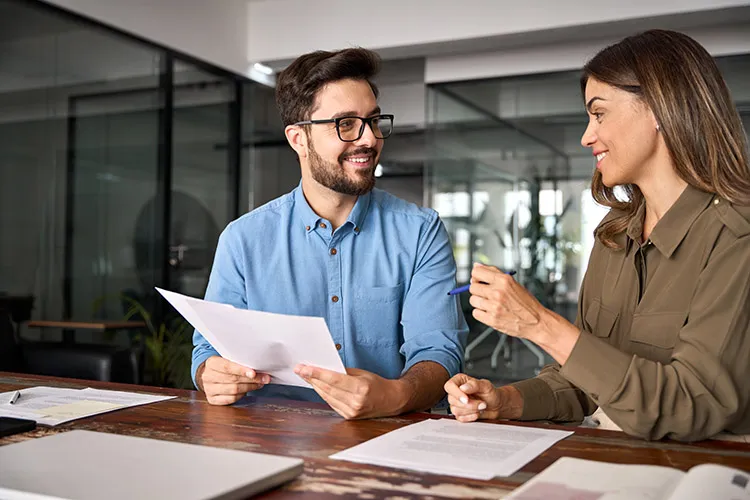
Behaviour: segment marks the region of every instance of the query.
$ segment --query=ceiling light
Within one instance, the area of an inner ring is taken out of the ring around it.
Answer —
[[[374,173],[375,177],[381,177],[383,173],[383,168],[381,164],[377,164],[376,168]]]
[[[260,63],[253,63],[253,68],[259,72],[269,76],[274,74],[274,72],[272,68],[264,64]]]

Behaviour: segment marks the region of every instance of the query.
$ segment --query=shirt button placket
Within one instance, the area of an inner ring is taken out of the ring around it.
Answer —
[[[345,363],[345,357],[343,349],[343,345],[345,341],[344,334],[343,307],[341,298],[342,284],[342,276],[341,261],[339,257],[340,243],[340,234],[335,234],[329,243],[328,254],[328,267],[330,307],[328,308],[329,312],[327,320],[331,334],[342,359]]]

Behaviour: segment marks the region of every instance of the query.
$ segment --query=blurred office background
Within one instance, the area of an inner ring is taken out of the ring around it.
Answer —
[[[466,282],[474,260],[518,271],[517,278],[545,304],[573,321],[579,287],[593,241],[592,231],[606,211],[593,202],[588,189],[594,163],[590,152],[578,143],[587,123],[578,81],[580,67],[601,48],[629,34],[656,27],[682,30],[699,40],[717,59],[746,125],[750,127],[750,1],[689,0],[664,6],[654,2],[535,2],[419,0],[370,4],[336,0],[157,0],[152,3],[105,0],[0,0],[0,307],[15,308],[15,342],[64,342],[62,329],[25,327],[24,320],[119,320],[137,303],[158,323],[166,312],[152,290],[157,286],[196,296],[203,296],[219,232],[235,217],[292,189],[299,181],[299,169],[284,138],[273,100],[274,74],[302,52],[359,45],[379,51],[385,62],[379,81],[382,109],[396,114],[396,132],[387,142],[378,172],[378,186],[406,199],[438,210],[453,240],[459,282]],[[534,346],[511,340],[473,321],[465,296],[464,306],[472,328],[466,370],[498,382],[530,377],[546,359]],[[159,341],[158,333],[145,329],[139,333],[75,331],[71,341],[75,346],[108,343],[132,347],[134,335]]]

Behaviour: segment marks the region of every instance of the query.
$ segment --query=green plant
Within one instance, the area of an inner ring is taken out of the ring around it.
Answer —
[[[152,385],[191,389],[193,388],[190,371],[192,355],[192,326],[180,316],[175,314],[158,319],[138,300],[125,293],[119,295],[99,297],[93,304],[94,317],[102,314],[106,301],[116,299],[120,305],[120,310],[126,310],[123,320],[141,321],[147,325],[144,329],[133,335],[132,340],[144,350],[141,358],[144,383]],[[114,333],[109,336],[110,341],[114,341]]]
[[[148,382],[155,385],[182,388],[192,388],[191,375],[190,371],[192,348],[192,326],[180,316],[174,316],[158,323],[154,321],[152,314],[147,311],[145,307],[136,300],[127,296],[121,296],[121,300],[129,306],[125,316],[125,320],[135,319],[144,321],[146,325],[146,332],[139,334],[139,339],[147,353],[145,371],[150,376]]]

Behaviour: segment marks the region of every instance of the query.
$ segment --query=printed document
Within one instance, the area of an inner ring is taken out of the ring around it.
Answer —
[[[567,457],[563,457],[509,495],[506,500],[576,500],[580,499],[601,500],[614,499],[687,500],[750,500],[750,474],[724,466],[709,464],[697,465],[686,472],[663,466],[616,464]]]
[[[142,405],[175,398],[175,396],[154,395],[117,391],[103,390],[89,388],[83,389],[71,389],[40,386],[20,390],[20,396],[14,404],[0,404],[0,416],[29,419],[34,420],[39,424],[53,426],[74,420],[124,408]],[[6,400],[14,391],[0,393],[0,400]]]
[[[429,419],[416,424],[412,424],[333,455],[329,458],[405,469],[484,480],[511,475],[560,440],[574,432],[487,423],[461,423],[451,419]]]
[[[312,388],[309,384],[294,373],[294,367],[301,363],[342,373],[346,372],[327,326],[323,318],[279,314],[236,308],[230,305],[206,301],[156,288],[192,326],[198,330],[222,357],[271,376],[271,383]]]

